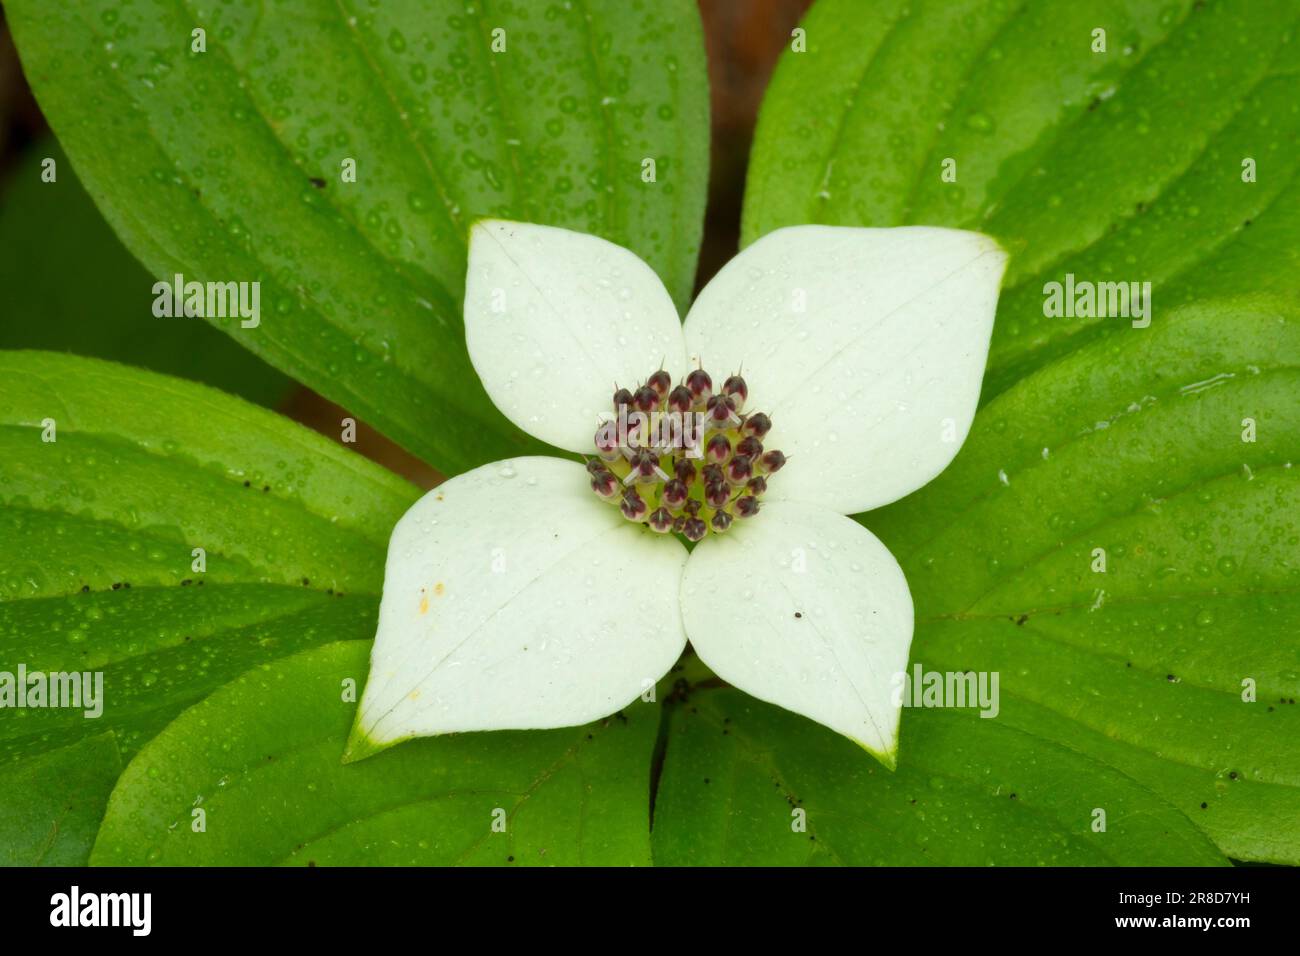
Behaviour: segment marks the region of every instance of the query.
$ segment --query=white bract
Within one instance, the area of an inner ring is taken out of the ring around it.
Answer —
[[[559,448],[587,456],[616,385],[635,388],[646,373],[663,367],[675,382],[702,363],[727,374],[743,368],[749,405],[765,409],[788,461],[766,491],[761,512],[705,537],[691,552],[673,533],[657,533],[592,494],[588,471],[576,461],[531,456],[487,465],[443,483],[416,503],[393,530],[369,678],[345,759],[355,760],[407,738],[461,731],[550,728],[582,724],[612,714],[640,697],[673,666],[689,640],[703,662],[724,680],[753,695],[829,726],[894,766],[900,715],[891,679],[906,667],[913,628],[912,600],[901,568],[880,541],[848,515],[885,505],[926,484],[948,465],[964,440],[975,412],[1006,254],[981,234],[926,226],[878,230],[805,225],[774,231],[740,253],[705,288],[682,324],[655,272],[628,250],[589,235],[531,224],[482,220],[471,231],[465,310],[468,353],[492,401],[518,427]]]

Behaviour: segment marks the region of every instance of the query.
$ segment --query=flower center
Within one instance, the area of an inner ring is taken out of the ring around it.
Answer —
[[[614,415],[595,432],[596,458],[587,462],[593,492],[618,508],[628,520],[647,525],[657,533],[676,533],[695,543],[710,533],[725,533],[736,519],[749,519],[757,514],[770,477],[784,465],[786,458],[779,450],[765,450],[764,442],[771,427],[770,417],[761,412],[745,412],[748,388],[739,374],[728,377],[715,393],[711,376],[702,369],[693,370],[674,388],[669,374],[660,368],[634,390],[617,387],[613,395]]]

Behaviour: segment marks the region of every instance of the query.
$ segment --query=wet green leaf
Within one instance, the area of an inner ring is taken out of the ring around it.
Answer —
[[[1166,314],[1149,329],[1093,343],[1027,377],[981,410],[968,444],[948,471],[919,494],[863,519],[894,549],[911,583],[919,620],[912,658],[934,666],[1000,670],[1005,721],[1104,759],[1163,795],[1201,825],[1231,857],[1282,862],[1300,862],[1300,711],[1292,702],[1300,693],[1300,478],[1293,466],[1300,445],[1300,315],[1292,306],[1242,302],[1189,306]],[[1245,419],[1254,421],[1257,441],[1242,441]]]
[[[105,733],[49,750],[23,762],[5,766],[0,774],[4,789],[0,794],[0,866],[74,866],[84,864],[103,815],[106,800],[123,767],[113,734]]]
[[[797,716],[729,689],[702,689],[673,704],[664,769],[656,801],[653,843],[659,865],[1212,865],[1226,863],[1211,842],[1170,805],[1120,773],[1090,758],[969,711],[925,711],[907,715],[903,752],[896,772],[866,758],[850,741]]]
[[[701,228],[708,162],[706,77],[699,16],[691,0],[644,4],[586,2],[558,5],[440,0],[376,5],[349,0],[196,5],[179,0],[54,4],[38,0],[15,0],[5,5],[28,79],[65,150],[116,232],[154,275],[201,281],[261,281],[261,325],[242,329],[237,318],[213,320],[239,342],[448,473],[536,447],[491,407],[464,353],[461,309],[468,223],[484,215],[537,221],[600,234],[634,250],[657,270],[681,307],[691,290]],[[343,179],[348,161],[355,161],[355,183]],[[195,30],[203,30],[203,52],[196,52]]]
[[[658,707],[637,701],[624,712],[592,726],[549,731],[452,735],[413,741],[357,764],[343,765],[340,760],[356,703],[344,691],[362,687],[368,665],[369,641],[335,643],[250,671],[177,719],[141,752],[123,774],[113,794],[91,860],[101,865],[353,865],[357,864],[618,865],[650,863],[647,818],[650,754],[656,735]]]
[[[87,707],[13,709],[0,722],[0,812],[6,847],[37,848],[64,813],[58,794],[76,787],[83,807],[106,795],[112,776],[68,778],[62,770],[81,774],[77,760],[51,756],[88,738],[111,737],[115,751],[127,758],[182,709],[253,665],[333,640],[372,637],[388,532],[418,492],[376,466],[283,418],[209,388],[96,360],[36,352],[0,352],[0,671],[102,673],[102,714],[86,717]],[[75,860],[74,836],[64,832],[57,859]],[[93,830],[77,829],[83,858]],[[43,800],[49,815],[43,822],[29,811]]]

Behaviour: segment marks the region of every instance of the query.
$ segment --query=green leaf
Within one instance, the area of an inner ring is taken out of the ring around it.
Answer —
[[[159,319],[152,314],[152,279],[117,239],[77,179],[61,148],[52,139],[29,148],[6,184],[0,211],[0,248],[7,250],[0,262],[0,283],[11,319],[0,325],[0,349],[48,349],[119,361],[212,385],[268,407],[287,395],[293,382],[208,324],[196,319]],[[41,181],[43,159],[54,159],[58,177],[52,184]],[[70,264],[75,264],[76,281],[69,281]]]
[[[548,6],[440,1],[376,5],[349,0],[195,6],[182,0],[65,4],[14,0],[5,5],[28,78],[47,117],[109,222],[152,273],[198,281],[261,281],[262,325],[244,330],[233,320],[215,320],[242,344],[448,472],[536,447],[492,408],[465,355],[461,314],[468,223],[483,216],[530,220],[593,232],[631,248],[657,270],[681,307],[690,293],[701,229],[707,166],[707,86],[699,16],[691,0],[639,5],[584,2]],[[192,30],[206,30],[206,52],[192,53]],[[356,160],[356,183],[341,181],[343,160]],[[641,179],[646,158],[656,160],[655,182]],[[497,29],[504,30],[505,52],[491,49]]]
[[[87,719],[84,708],[17,709],[0,722],[0,758],[7,784],[0,788],[0,819],[26,820],[21,811],[45,794],[53,821],[61,813],[53,797],[69,787],[60,772],[39,772],[45,754],[108,733],[126,758],[181,710],[253,665],[333,640],[372,637],[389,530],[417,495],[417,490],[368,462],[287,420],[206,387],[99,361],[38,352],[0,353],[0,660],[7,671],[103,672],[103,714]],[[24,823],[32,846],[54,824]],[[195,548],[203,548],[206,571],[195,571]]]
[[[981,410],[967,446],[947,473],[913,497],[865,519],[896,552],[911,583],[920,623],[912,657],[930,666],[1001,670],[1003,692],[1033,706],[1005,708],[1007,721],[1100,757],[1166,796],[1194,819],[1234,858],[1300,862],[1300,711],[1292,703],[1300,689],[1300,476],[1292,466],[1300,441],[1300,310],[1244,301],[1185,307],[1119,346],[1117,337],[1094,343],[1028,377]],[[1243,418],[1257,422],[1257,442],[1242,442]],[[1105,550],[1106,572],[1094,572],[1098,547]],[[1256,701],[1242,700],[1248,678]]]
[[[339,762],[356,704],[344,700],[346,681],[354,689],[364,685],[370,642],[336,643],[252,670],[178,718],[140,753],[123,774],[112,797],[90,862],[101,865],[436,864],[648,864],[649,757],[656,735],[658,708],[639,703],[599,724],[565,730],[454,735],[413,741],[356,765]],[[195,810],[203,810],[202,830],[197,832]]]
[[[658,865],[1216,865],[1227,861],[1182,814],[1120,773],[1077,753],[968,712],[924,711],[905,723],[905,749],[895,772],[865,758],[853,743],[811,722],[729,689],[696,689],[674,703],[654,818],[653,849]],[[1105,810],[1105,831],[1094,830],[1095,810]]]
[[[109,794],[123,767],[113,734],[105,733],[53,750],[6,769],[0,776],[4,789],[0,793],[0,866],[43,866],[84,865],[102,817]]]
[[[990,231],[1013,253],[998,312],[981,410],[965,446],[949,470],[915,495],[863,518],[900,559],[913,590],[919,623],[912,656],[929,670],[999,670],[1003,705],[997,722],[1074,749],[1117,768],[1179,808],[1233,858],[1300,863],[1300,663],[1300,481],[1292,465],[1300,440],[1299,187],[1300,77],[1295,4],[1113,2],[1100,9],[1066,2],[934,5],[881,2],[870,15],[844,0],[821,0],[807,17],[808,53],[785,55],[765,102],[750,172],[744,237],[807,220],[855,225],[938,224]],[[1044,285],[1069,273],[1089,281],[1150,281],[1154,321],[1143,329],[1122,318],[1070,319],[1044,316]],[[909,711],[903,720],[901,765],[924,717]],[[1097,26],[1109,33],[1106,54],[1090,50]],[[957,160],[957,182],[941,180],[943,158]],[[1257,163],[1257,182],[1242,180],[1246,157]],[[1243,441],[1247,418],[1259,429],[1256,442]],[[1106,552],[1106,572],[1093,570],[1098,547]],[[1242,700],[1248,678],[1259,699]]]

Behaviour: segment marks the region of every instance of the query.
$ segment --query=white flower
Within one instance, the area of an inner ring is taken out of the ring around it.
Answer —
[[[774,231],[738,254],[703,290],[683,324],[656,274],[630,251],[592,236],[531,224],[482,220],[472,229],[464,315],[469,355],[490,397],[507,418],[539,439],[570,452],[593,455],[593,436],[617,384],[634,388],[659,367],[677,381],[701,363],[723,376],[743,368],[750,408],[771,414],[771,437],[790,460],[766,491],[760,513],[688,549],[676,534],[657,534],[592,493],[588,472],[575,460],[532,456],[490,464],[447,481],[416,503],[393,529],[370,673],[345,759],[355,760],[409,737],[462,731],[549,728],[584,724],[627,707],[669,670],[689,642],[717,675],[748,693],[821,722],[894,766],[899,722],[892,678],[906,667],[914,620],[911,597],[901,569],[880,540],[848,516],[892,502],[929,482],[949,464],[965,438],[975,412],[1006,253],[980,233],[926,227],[875,229],[803,226]]]

